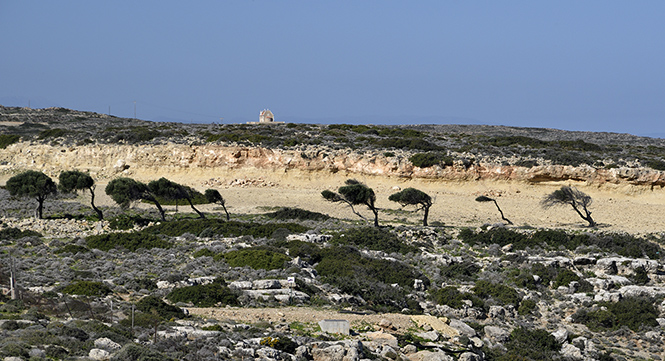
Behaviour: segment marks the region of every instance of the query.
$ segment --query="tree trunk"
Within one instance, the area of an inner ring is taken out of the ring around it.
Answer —
[[[36,218],[41,219],[43,218],[43,204],[45,200],[44,198],[39,197],[38,199],[37,197],[38,205],[35,212],[35,214]]]
[[[191,208],[198,214],[200,218],[204,219],[205,217],[205,215],[194,207],[193,203],[191,199],[192,198],[186,198],[189,203]]]
[[[95,196],[94,192],[94,188],[90,187],[89,189],[91,193],[91,206],[93,209],[97,214],[100,221],[104,220],[103,219],[103,215],[102,211],[95,206],[94,202]]]
[[[425,206],[424,209],[424,215],[423,222],[423,226],[427,227],[428,226],[428,222],[429,206]]]
[[[226,216],[226,220],[229,221],[230,219],[230,215],[226,208],[224,203],[220,204],[222,205],[223,209],[225,212]]]
[[[496,200],[493,200],[494,203],[501,215],[502,220],[506,221],[509,225],[513,225],[513,224],[509,219],[505,218],[504,214],[500,208]]]
[[[375,227],[379,227],[378,213],[378,209],[377,209],[373,207],[371,209],[374,214],[374,225]]]

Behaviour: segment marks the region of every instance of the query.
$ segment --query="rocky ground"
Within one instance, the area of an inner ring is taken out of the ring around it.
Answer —
[[[7,360],[106,360],[383,360],[661,360],[665,355],[662,339],[665,322],[665,291],[663,263],[664,172],[640,164],[661,159],[662,141],[615,134],[585,134],[586,143],[574,143],[576,154],[603,159],[603,164],[559,165],[544,148],[508,145],[511,154],[495,154],[501,146],[481,147],[479,140],[497,142],[506,138],[545,147],[575,139],[579,134],[494,127],[422,127],[412,129],[427,133],[432,144],[455,146],[453,164],[416,168],[408,158],[423,149],[375,147],[408,134],[404,129],[307,126],[283,127],[297,133],[277,132],[276,139],[290,144],[299,130],[321,139],[321,144],[271,145],[267,138],[253,138],[261,147],[213,138],[226,134],[215,126],[158,126],[159,134],[150,133],[150,124],[61,109],[39,112],[2,108],[0,125],[22,137],[0,151],[0,185],[20,170],[35,169],[56,177],[60,171],[73,168],[88,170],[97,178],[96,201],[105,214],[105,221],[97,221],[87,195],[62,195],[47,200],[44,221],[31,218],[35,202],[12,197],[0,187],[0,285],[6,294],[0,297],[0,356]],[[147,181],[163,176],[199,190],[217,188],[227,201],[232,221],[225,222],[218,205],[197,205],[209,219],[195,221],[187,206],[167,206],[167,222],[160,222],[152,204],[135,204],[128,210],[119,209],[104,192],[107,182],[120,175]],[[336,190],[347,178],[357,178],[375,190],[382,228],[378,230],[353,215],[348,208],[322,201],[321,190]],[[575,185],[593,198],[592,211],[600,226],[591,229],[569,208],[543,210],[539,201],[563,185]],[[388,201],[388,195],[408,187],[419,188],[434,197],[429,227],[420,226],[422,214]],[[479,195],[493,196],[514,225],[503,224],[494,205],[474,201]],[[323,320],[348,320],[348,332],[329,333]],[[9,277],[14,272],[21,300],[11,300]],[[96,141],[90,142],[64,135],[56,129],[67,129]],[[148,141],[126,135],[121,127],[135,127]],[[281,207],[292,207],[289,218],[276,218]],[[242,127],[224,130],[237,136],[249,136]],[[336,139],[342,144],[366,144],[355,148],[333,147]],[[100,129],[94,130],[85,122],[99,123]],[[536,160],[540,165],[526,164],[523,160]],[[615,152],[599,158],[599,151]]]

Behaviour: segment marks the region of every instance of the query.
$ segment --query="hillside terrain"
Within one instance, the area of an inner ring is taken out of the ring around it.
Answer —
[[[665,210],[665,140],[620,134],[493,126],[432,125],[391,126],[288,124],[264,126],[241,125],[156,123],[60,108],[32,109],[0,107],[0,185],[26,169],[43,172],[57,181],[60,172],[76,169],[87,172],[95,179],[95,200],[105,216],[102,222],[90,207],[90,193],[58,194],[45,200],[45,219],[32,219],[35,200],[10,196],[8,189],[0,189],[0,288],[0,356],[8,360],[74,359],[113,360],[566,360],[658,360],[665,357],[662,341],[665,322],[664,238]],[[200,192],[213,188],[221,193],[231,214],[228,222],[220,205],[198,200],[195,206],[207,216],[200,220],[187,203],[165,204],[166,222],[160,222],[158,212],[150,202],[136,202],[122,209],[105,192],[106,185],[120,176],[147,182],[165,177]],[[357,217],[348,206],[323,201],[321,191],[337,190],[353,177],[374,190],[381,227],[371,227],[372,211],[356,204]],[[543,209],[542,198],[569,184],[592,197],[591,211],[599,226],[591,228],[569,207]],[[422,226],[423,212],[389,201],[389,195],[413,186],[434,198],[427,227]],[[325,320],[347,320],[349,332],[327,333]],[[506,214],[503,221],[493,204],[475,201],[480,196],[492,197]],[[18,298],[11,300],[10,277],[15,274]]]

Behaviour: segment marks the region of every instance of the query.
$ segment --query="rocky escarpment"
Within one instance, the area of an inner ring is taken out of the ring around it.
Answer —
[[[87,170],[100,179],[114,177],[120,174],[132,175],[153,172],[164,174],[173,174],[207,170],[254,169],[284,172],[295,170],[310,172],[342,172],[349,175],[368,175],[439,180],[473,181],[478,180],[505,180],[535,182],[576,180],[594,184],[625,184],[652,187],[665,187],[665,173],[651,169],[625,167],[605,169],[588,166],[543,165],[531,167],[506,165],[499,159],[476,159],[471,155],[457,154],[453,166],[416,167],[409,160],[410,152],[398,151],[388,154],[377,151],[360,151],[311,146],[294,149],[272,149],[257,147],[167,144],[157,145],[100,145],[68,146],[16,143],[0,151],[0,172],[10,174],[27,169],[36,169],[55,176],[65,169],[76,169]]]

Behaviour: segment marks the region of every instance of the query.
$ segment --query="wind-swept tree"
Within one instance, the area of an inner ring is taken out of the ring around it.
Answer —
[[[339,188],[337,193],[327,190],[325,190],[321,193],[323,198],[328,201],[335,203],[346,203],[352,209],[353,213],[366,220],[366,218],[355,210],[354,205],[365,205],[374,213],[374,226],[379,227],[378,218],[378,209],[375,205],[376,200],[376,196],[373,190],[364,184],[354,179],[348,179],[345,183],[346,185]]]
[[[225,212],[227,221],[230,220],[230,216],[228,211],[225,205],[225,201],[221,194],[217,190],[213,189],[207,189],[204,194],[206,198],[209,203],[215,203],[220,204]]]
[[[389,200],[399,203],[403,207],[413,205],[417,207],[416,211],[423,209],[424,213],[423,222],[423,226],[428,226],[428,218],[429,210],[433,203],[432,198],[427,194],[417,189],[413,188],[407,188],[399,192],[393,194],[389,196]]]
[[[506,221],[507,223],[511,225],[513,224],[510,220],[505,217],[503,213],[495,199],[485,196],[480,196],[475,199],[478,202],[493,202],[495,205],[498,211],[500,212],[502,220]]]
[[[143,183],[130,178],[122,177],[121,178],[117,178],[108,183],[105,189],[105,193],[111,197],[115,202],[123,208],[128,208],[133,201],[144,200],[154,203],[160,214],[161,220],[165,222],[165,212],[156,198],[150,191],[147,185]]]
[[[200,218],[205,218],[204,214],[194,207],[192,197],[193,190],[190,188],[162,177],[158,180],[152,181],[148,183],[148,187],[152,194],[158,197],[169,200],[187,200],[193,210],[198,214]]]
[[[57,187],[54,181],[48,176],[41,172],[29,170],[11,177],[6,183],[6,188],[9,192],[11,196],[26,197],[31,197],[37,199],[38,205],[35,211],[35,218],[42,219],[43,217],[43,204],[49,195],[57,193]]]
[[[77,170],[65,171],[60,173],[58,187],[61,192],[66,193],[71,193],[82,190],[89,190],[91,195],[91,208],[97,213],[99,220],[103,220],[103,214],[101,210],[95,206],[94,199],[95,201],[95,182],[89,174],[81,172]]]
[[[586,194],[571,186],[562,186],[560,189],[555,191],[548,195],[541,201],[541,205],[545,208],[550,208],[555,206],[570,205],[581,218],[588,222],[589,227],[594,227],[598,226],[591,216],[591,211],[588,209],[592,202],[592,198]]]

